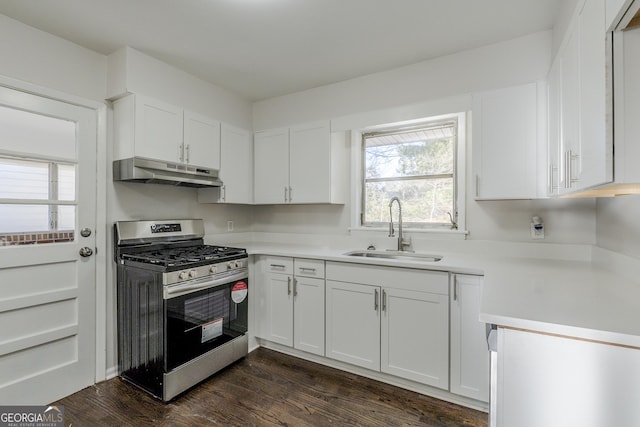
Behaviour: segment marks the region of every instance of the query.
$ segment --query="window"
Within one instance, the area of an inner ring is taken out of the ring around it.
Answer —
[[[392,197],[397,197],[401,200],[403,221],[407,227],[451,227],[450,213],[455,221],[457,215],[456,200],[457,193],[456,182],[457,133],[458,119],[450,119],[442,121],[433,122],[410,128],[393,128],[363,134],[362,140],[363,156],[362,160],[363,170],[362,210],[361,225],[374,227],[388,224],[390,216],[389,203]]]
[[[76,162],[61,157],[75,152],[76,132],[76,123],[12,108],[0,106],[0,219],[0,245],[14,245],[73,241],[76,218]]]

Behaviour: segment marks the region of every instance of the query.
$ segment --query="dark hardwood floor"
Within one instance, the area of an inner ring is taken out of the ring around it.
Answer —
[[[487,426],[487,414],[459,406],[321,365],[260,348],[242,360],[220,372],[167,404],[161,402],[118,378],[97,384],[56,402],[65,407],[65,424],[77,427],[92,426],[196,426],[211,425],[234,426],[414,426]]]

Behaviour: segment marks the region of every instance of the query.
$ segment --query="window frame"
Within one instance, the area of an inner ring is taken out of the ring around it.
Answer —
[[[470,115],[465,111],[441,115],[435,115],[422,118],[366,127],[359,130],[352,130],[352,163],[353,171],[352,175],[353,189],[351,198],[353,205],[350,231],[356,232],[377,231],[388,231],[387,223],[364,224],[364,211],[366,195],[365,186],[365,148],[363,135],[375,132],[387,132],[392,133],[406,129],[426,128],[438,124],[449,122],[456,122],[456,139],[454,143],[454,169],[453,176],[454,182],[453,207],[456,215],[457,229],[452,228],[451,222],[443,223],[422,224],[410,223],[402,224],[405,231],[417,233],[435,233],[441,236],[450,234],[452,238],[464,238],[468,233],[466,229],[466,143],[468,122]]]

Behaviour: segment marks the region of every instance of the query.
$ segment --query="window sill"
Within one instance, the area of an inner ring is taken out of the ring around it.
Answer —
[[[432,238],[435,240],[465,240],[469,232],[466,230],[456,230],[441,228],[428,229],[414,228],[403,228],[403,233],[410,235],[420,235],[420,238]],[[352,227],[348,229],[350,234],[354,236],[378,236],[382,235],[387,236],[389,231],[387,227]]]

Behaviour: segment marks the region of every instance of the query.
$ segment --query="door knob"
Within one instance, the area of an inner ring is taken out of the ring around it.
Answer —
[[[79,252],[79,254],[83,257],[88,257],[92,255],[93,254],[93,250],[91,248],[87,247],[82,247]]]
[[[85,226],[80,232],[81,236],[84,237],[88,237],[90,236],[92,232],[90,228],[86,228]]]

